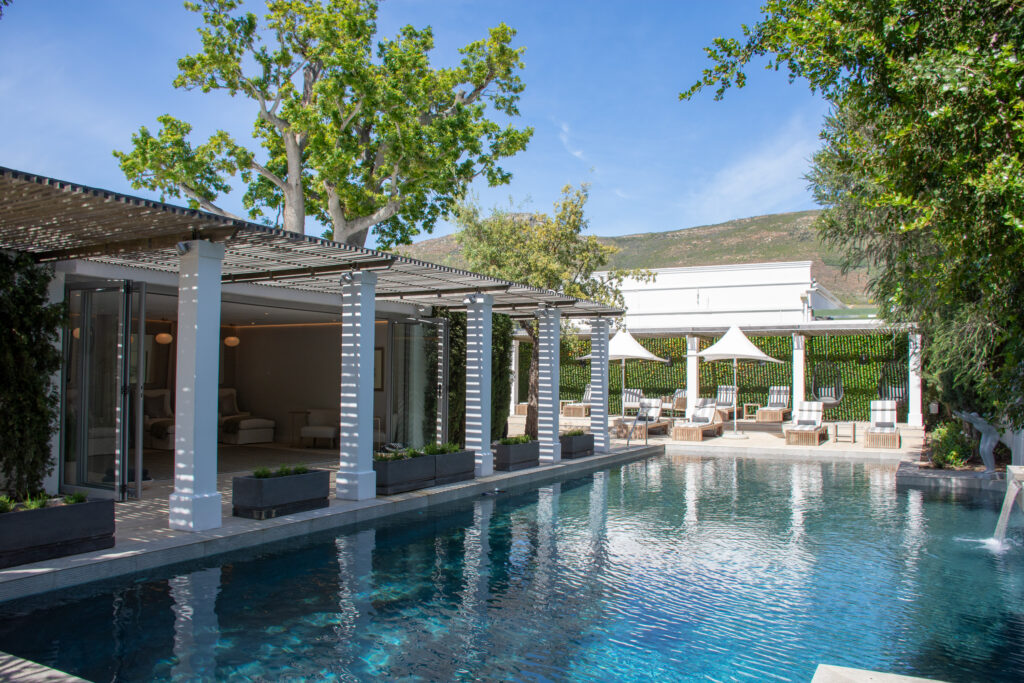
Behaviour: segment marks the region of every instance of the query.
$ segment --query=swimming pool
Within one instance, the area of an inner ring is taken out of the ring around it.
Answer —
[[[173,568],[157,574],[94,585],[0,605],[0,649],[95,680],[229,680],[508,679],[533,680],[809,680],[820,662],[949,680],[1021,680],[1024,676],[1024,517],[1015,512],[1008,551],[995,552],[982,541],[993,531],[998,511],[994,503],[956,502],[915,491],[896,493],[893,466],[662,456],[573,479],[479,498],[423,512]]]

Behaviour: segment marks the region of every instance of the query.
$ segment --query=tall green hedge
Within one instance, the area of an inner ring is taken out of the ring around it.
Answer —
[[[876,399],[879,378],[888,364],[892,364],[895,371],[905,376],[907,365],[907,334],[871,334],[807,338],[805,361],[806,396],[810,400],[815,367],[828,363],[837,366],[844,386],[844,398],[836,407],[826,410],[825,420],[868,420],[870,401]],[[646,396],[668,395],[686,386],[686,338],[637,339],[643,346],[656,355],[670,360],[669,364],[629,360],[625,364],[625,382],[627,387],[641,389]],[[767,354],[783,362],[775,364],[739,363],[737,370],[738,403],[766,403],[769,386],[790,385],[792,381],[792,337],[776,337],[752,337],[751,341]],[[577,356],[589,353],[589,341],[579,340],[572,346],[563,339],[560,373],[560,394],[563,399],[580,400],[590,377],[590,362],[574,360]],[[718,385],[733,384],[732,362],[702,362],[700,366],[700,396],[714,397]],[[621,409],[621,361],[613,361],[609,369],[609,411],[617,414]],[[520,382],[518,391],[521,402],[526,400],[526,381],[529,365],[530,344],[526,341],[520,345]],[[718,339],[701,339],[701,350],[713,344]],[[906,406],[901,405],[899,420],[905,420]]]

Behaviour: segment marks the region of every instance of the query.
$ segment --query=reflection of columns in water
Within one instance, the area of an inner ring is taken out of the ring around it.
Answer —
[[[795,464],[790,467],[791,475],[790,506],[791,512],[791,522],[793,539],[797,540],[804,535],[805,489],[806,480],[805,473],[801,465]]]
[[[345,649],[350,646],[350,640],[361,630],[357,627],[370,619],[373,588],[372,574],[373,568],[373,553],[375,549],[375,529],[368,529],[339,537],[335,540],[339,570],[338,595],[338,611],[339,617],[336,633],[339,648]]]
[[[607,485],[609,474],[608,470],[593,473],[593,481],[590,492],[590,502],[589,526],[592,542],[598,542],[604,539],[606,530],[608,489]]]
[[[660,490],[662,481],[662,459],[649,458],[645,461],[645,473],[647,481],[647,491],[653,491]]]
[[[219,627],[216,609],[216,600],[220,590],[221,568],[215,567],[175,577],[169,580],[170,593],[174,603],[172,609],[175,615],[173,651],[177,662],[172,668],[173,679],[195,680],[216,678],[216,648],[219,638]]]
[[[923,508],[923,495],[920,490],[912,489],[907,492],[907,502],[906,525],[903,536],[903,544],[906,550],[905,554],[906,562],[905,571],[903,572],[904,580],[908,580],[912,576],[925,542],[926,534],[926,521]]]
[[[696,524],[698,521],[697,509],[698,505],[700,464],[696,462],[688,462],[686,466],[685,498],[686,502],[685,522],[689,524]]]
[[[557,554],[557,539],[556,532],[561,483],[553,483],[538,490],[537,522],[538,532],[537,563],[537,579],[538,587],[543,589],[548,587],[556,572]]]
[[[494,507],[494,499],[490,497],[478,499],[474,504],[474,520],[472,526],[468,528],[464,538],[464,548],[463,577],[464,585],[460,611],[462,615],[473,626],[464,630],[463,639],[468,646],[476,633],[480,633],[487,614],[487,602],[489,595],[490,522]]]
[[[868,466],[869,490],[869,503],[871,513],[883,519],[887,518],[895,508],[898,498],[895,483],[895,467],[887,466]]]

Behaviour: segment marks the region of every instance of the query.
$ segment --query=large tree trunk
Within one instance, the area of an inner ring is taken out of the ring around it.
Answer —
[[[531,340],[531,358],[528,376],[528,404],[525,428],[525,434],[532,439],[538,438],[538,407],[539,385],[539,346],[537,342],[535,327],[528,324],[523,326]]]
[[[284,132],[283,136],[285,144],[288,172],[288,176],[284,181],[283,229],[303,235],[305,234],[304,227],[305,213],[305,200],[302,182],[302,153],[305,142],[299,136],[289,132]]]

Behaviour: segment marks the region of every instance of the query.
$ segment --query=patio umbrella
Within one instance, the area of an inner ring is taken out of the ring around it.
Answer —
[[[783,362],[766,354],[755,346],[744,334],[739,327],[732,326],[719,341],[696,355],[708,361],[733,360],[734,384],[737,388],[733,401],[734,425],[733,438],[739,438],[737,430],[737,410],[738,388],[737,379],[737,363],[741,360],[779,363]]]
[[[667,359],[660,358],[643,347],[624,327],[618,331],[609,343],[609,361],[621,360],[621,380],[622,398],[624,403],[625,376],[624,369],[625,359],[647,360],[664,363],[669,363]],[[577,360],[592,360],[592,353],[577,358]]]

